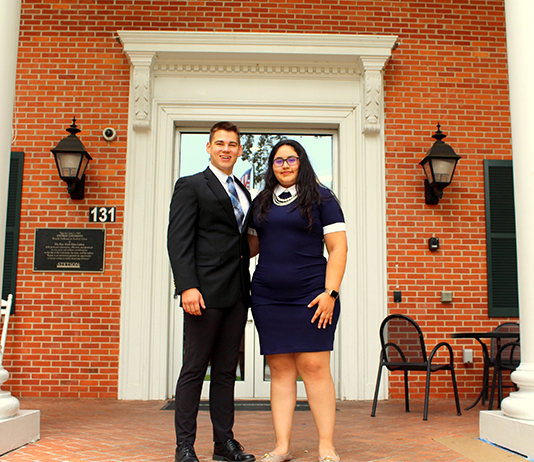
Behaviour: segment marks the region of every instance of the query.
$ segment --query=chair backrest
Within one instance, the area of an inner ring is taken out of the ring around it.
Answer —
[[[0,322],[1,326],[0,347],[0,367],[2,364],[4,354],[7,335],[7,331],[12,304],[12,295],[10,294],[7,301],[1,299]]]
[[[427,357],[422,330],[414,320],[407,316],[399,314],[393,314],[386,317],[383,321],[380,328],[380,339],[384,355],[383,359],[387,362],[401,362],[418,363],[427,362]]]
[[[494,360],[497,354],[498,349],[506,344],[511,342],[515,342],[519,340],[520,325],[515,322],[506,322],[501,324],[494,329],[494,332],[502,332],[518,334],[517,338],[492,339],[490,349],[490,356],[491,360]]]
[[[511,341],[504,345],[500,348],[496,362],[498,362],[500,367],[506,369],[512,370],[518,367],[521,361],[520,347],[520,343],[516,341]]]

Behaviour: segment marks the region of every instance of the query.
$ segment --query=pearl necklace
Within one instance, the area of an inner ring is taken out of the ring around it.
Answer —
[[[298,194],[294,194],[287,198],[283,199],[282,199],[277,195],[273,192],[273,201],[275,205],[280,206],[284,206],[288,205],[293,202],[297,199]]]

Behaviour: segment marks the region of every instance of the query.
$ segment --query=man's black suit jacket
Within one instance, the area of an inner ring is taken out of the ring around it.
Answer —
[[[230,198],[221,183],[208,167],[206,170],[194,175],[180,178],[176,183],[170,209],[168,233],[168,249],[176,287],[176,294],[181,294],[185,289],[196,288],[201,292],[207,308],[222,308],[232,306],[240,295],[246,307],[250,307],[250,282],[249,265],[250,253],[247,238],[247,224],[250,214],[246,217],[242,232],[239,231]],[[235,183],[243,190],[250,202],[250,194],[234,176]]]

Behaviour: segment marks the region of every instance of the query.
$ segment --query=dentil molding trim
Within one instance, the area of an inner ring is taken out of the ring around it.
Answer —
[[[300,79],[301,75],[317,76],[328,75],[332,77],[338,76],[343,77],[350,75],[360,75],[361,73],[359,66],[318,66],[312,63],[296,65],[258,64],[242,64],[238,63],[234,64],[216,63],[211,64],[205,63],[178,63],[162,62],[154,65],[153,70],[157,73],[199,74],[201,73],[226,74],[236,75],[237,74],[269,74],[298,75]]]

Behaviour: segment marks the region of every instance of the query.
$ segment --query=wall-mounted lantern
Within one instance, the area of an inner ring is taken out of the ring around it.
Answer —
[[[70,134],[61,140],[55,148],[50,150],[54,155],[59,174],[62,180],[66,182],[71,199],[78,200],[84,198],[85,171],[90,160],[92,159],[85,149],[84,145],[76,135],[80,132],[75,123],[76,119],[74,118],[71,126],[65,130]]]
[[[437,140],[428,151],[425,157],[420,163],[424,170],[426,176],[425,183],[425,204],[437,204],[442,197],[444,188],[450,185],[454,174],[457,163],[461,156],[457,155],[451,146],[442,141],[446,136],[440,129],[440,124],[438,124],[436,133],[432,137]]]

